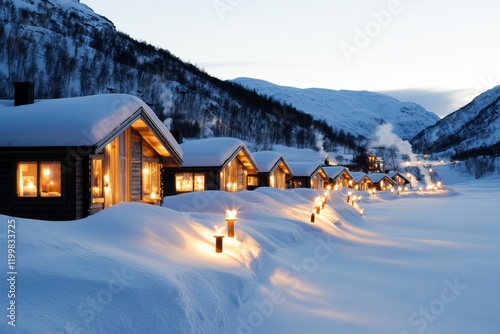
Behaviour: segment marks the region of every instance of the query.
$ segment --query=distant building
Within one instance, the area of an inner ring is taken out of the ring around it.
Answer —
[[[335,186],[348,187],[352,186],[353,182],[353,178],[350,173],[349,169],[343,166],[325,166],[323,168],[327,174],[329,179],[329,184],[333,187]]]
[[[293,175],[291,168],[280,153],[273,151],[262,151],[253,153],[251,153],[257,165],[257,174],[248,174],[248,189],[251,190],[261,186],[266,187],[272,187],[280,189],[287,189]]]
[[[288,162],[293,172],[292,185],[293,188],[300,188],[323,189],[328,183],[328,177],[325,171],[321,165],[317,165],[312,163],[304,162]]]
[[[384,173],[369,173],[368,176],[373,185],[373,187],[380,191],[384,191],[389,190],[392,185],[392,187],[397,183],[392,179],[386,174]]]
[[[248,189],[248,175],[257,175],[257,166],[252,156],[242,141],[234,138],[210,138],[185,142],[179,146],[183,152],[183,162],[181,166],[167,167],[163,169],[163,189],[166,196],[179,194],[188,192],[208,190],[218,190],[234,192]]]
[[[360,190],[366,191],[372,188],[373,187],[373,183],[365,172],[351,172],[351,174],[353,178],[353,188]]]

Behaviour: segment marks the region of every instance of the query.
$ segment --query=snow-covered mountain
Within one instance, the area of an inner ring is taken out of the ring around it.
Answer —
[[[371,139],[378,125],[389,123],[393,125],[393,131],[403,139],[410,139],[422,130],[435,123],[440,119],[437,115],[426,110],[418,104],[409,102],[402,102],[388,95],[367,91],[357,91],[320,89],[316,88],[304,89],[276,85],[266,81],[247,78],[237,78],[232,81],[259,93],[273,98],[310,114],[315,118],[323,120],[336,129],[342,129],[346,132],[363,136]]]
[[[477,97],[470,103],[439,121],[434,125],[420,132],[412,141],[413,146],[422,151],[428,153],[439,153],[451,156],[461,159],[469,156],[486,155],[497,155],[500,150],[500,85],[483,93]]]
[[[224,136],[235,137],[254,143],[256,149],[270,149],[275,143],[289,146],[315,148],[317,135],[324,137],[324,149],[346,147],[356,150],[356,144],[352,138],[338,136],[330,126],[319,121],[314,121],[311,116],[273,100],[259,95],[231,82],[226,82],[213,77],[191,64],[184,62],[166,50],[135,40],[129,36],[116,30],[114,24],[85,5],[76,0],[0,0],[0,85],[0,99],[12,100],[13,96],[13,81],[32,81],[35,85],[35,98],[39,99],[68,97],[110,93],[123,93],[137,96],[147,103],[171,129],[178,130],[187,138],[219,137]]]

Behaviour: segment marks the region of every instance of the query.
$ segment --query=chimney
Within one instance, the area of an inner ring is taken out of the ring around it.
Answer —
[[[19,106],[29,104],[33,104],[34,102],[34,83],[32,82],[14,82],[14,106]]]
[[[182,144],[183,142],[183,136],[180,130],[170,130],[171,133],[174,138],[177,142],[178,144]]]

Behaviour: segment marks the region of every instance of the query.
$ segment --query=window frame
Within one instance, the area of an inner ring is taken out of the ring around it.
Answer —
[[[36,160],[28,159],[17,160],[14,164],[15,176],[15,187],[14,196],[16,200],[23,201],[30,201],[28,200],[37,201],[43,200],[54,201],[60,201],[65,199],[65,183],[63,175],[64,175],[64,165],[61,160],[47,159],[38,159]],[[42,175],[43,171],[42,169],[42,165],[49,165],[51,164],[55,164],[59,165],[59,196],[42,196]],[[20,175],[20,166],[24,164],[29,164],[36,165],[35,179],[36,195],[34,196],[20,196],[20,186],[21,180],[19,179]]]
[[[206,174],[201,172],[179,172],[174,174],[174,182],[175,192],[178,193],[185,193],[192,192],[205,191],[206,189]],[[183,175],[189,175],[191,187],[191,190],[179,190],[177,187],[177,177]],[[196,178],[198,177],[202,177],[203,179],[203,189],[197,189],[196,184]]]

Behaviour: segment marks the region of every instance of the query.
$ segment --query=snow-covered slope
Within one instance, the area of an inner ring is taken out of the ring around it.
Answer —
[[[163,207],[137,203],[122,203],[79,221],[51,222],[0,216],[0,258],[4,261],[0,303],[4,307],[0,330],[1,334],[76,333],[114,334],[131,333],[226,333],[231,334],[248,333],[319,333],[379,334],[396,333],[499,333],[498,301],[500,269],[498,262],[500,251],[498,215],[499,177],[476,181],[468,180],[445,165],[434,166],[446,185],[456,188],[431,192],[410,191],[399,196],[381,192],[372,197],[362,191],[363,200],[353,206],[345,202],[348,189],[332,193],[326,206],[311,224],[310,217],[314,198],[322,192],[307,189],[283,190],[268,188],[236,193],[213,191],[192,193],[166,198]],[[225,209],[238,208],[234,239],[225,237],[223,254],[214,252],[214,225],[225,225]],[[7,275],[7,244],[15,246],[15,273]],[[365,208],[363,217],[358,211],[359,206]]]
[[[415,137],[412,141],[413,146],[425,152],[434,153],[445,152],[449,154],[461,153],[474,150],[483,150],[483,153],[491,153],[500,146],[500,85],[485,92],[477,97],[470,103],[439,121],[434,125],[424,130]]]
[[[403,139],[409,139],[425,128],[439,120],[438,116],[415,103],[407,102],[402,102],[390,96],[378,93],[366,91],[356,91],[320,89],[316,88],[304,89],[276,85],[266,81],[248,78],[237,78],[232,81],[259,93],[273,98],[310,114],[315,118],[324,120],[336,129],[344,131],[371,139],[378,125],[389,123],[393,125],[394,132]]]

